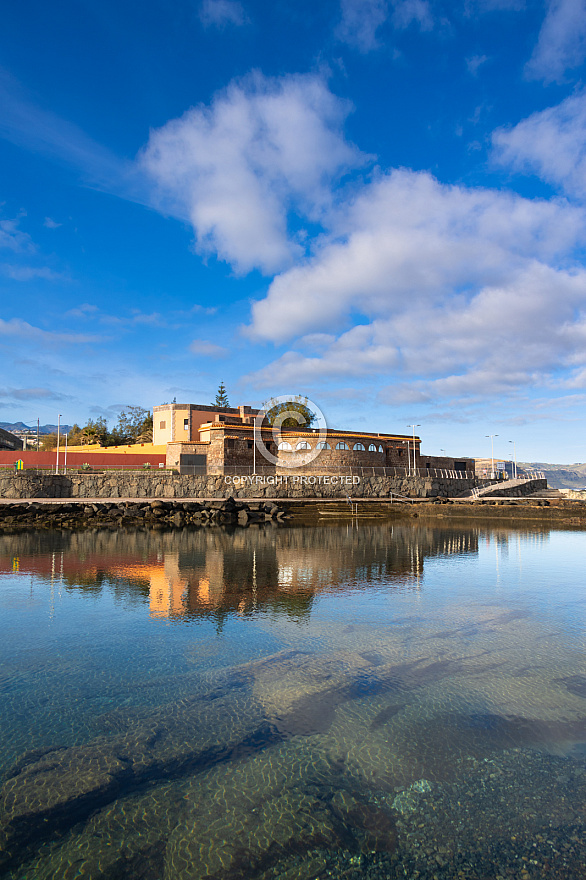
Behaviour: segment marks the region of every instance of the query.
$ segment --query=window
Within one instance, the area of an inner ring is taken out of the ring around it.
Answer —
[[[328,443],[324,441],[320,441],[317,445],[317,449],[322,450],[331,448],[329,444]]]
[[[247,447],[248,449],[252,449],[253,447],[253,441],[247,441]]]
[[[378,451],[381,453],[383,453],[383,446],[381,445],[379,445]]]
[[[161,421],[160,424],[160,430],[162,430],[166,429],[166,421]]]
[[[368,450],[370,452],[376,452],[377,450],[377,448],[375,444],[370,444]]]
[[[190,419],[186,418],[184,420],[184,430],[189,430],[189,420]]]
[[[354,451],[365,451],[365,446],[361,443],[355,443],[353,449],[354,447]]]
[[[347,444],[343,441],[341,441],[337,443],[335,448],[338,450],[348,450],[349,448]]]
[[[300,440],[297,444],[295,448],[297,449],[295,450],[308,450],[311,448],[308,442],[304,440]]]
[[[278,445],[278,450],[281,451],[291,451],[292,449],[291,444],[286,441],[281,441]]]

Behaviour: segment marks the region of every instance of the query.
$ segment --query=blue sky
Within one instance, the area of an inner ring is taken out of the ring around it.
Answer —
[[[104,414],[112,425],[123,405],[211,401],[222,379],[233,403],[259,404],[276,394],[304,393],[319,406],[332,426],[406,433],[416,422],[427,453],[490,455],[489,433],[498,433],[494,454],[508,456],[514,439],[520,460],[585,461],[586,376],[586,87],[586,0],[452,0],[325,0],[319,4],[297,0],[203,0],[139,3],[79,0],[50,5],[35,1],[7,6],[0,35],[0,421],[80,422]]]

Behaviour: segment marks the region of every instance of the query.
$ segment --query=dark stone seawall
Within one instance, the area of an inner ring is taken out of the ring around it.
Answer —
[[[281,499],[306,498],[344,499],[349,496],[353,498],[389,498],[392,494],[413,498],[456,497],[475,487],[479,482],[474,478],[436,478],[400,476],[391,477],[375,476],[362,477],[339,475],[297,475],[258,477],[192,476],[169,473],[141,472],[60,475],[23,472],[0,474],[0,499],[57,498],[81,499],[88,498],[115,499],[119,498],[138,499],[168,498],[185,499],[222,498],[248,498]],[[516,488],[514,495],[529,494],[548,485],[545,480],[535,480]],[[506,485],[502,490],[506,495]]]

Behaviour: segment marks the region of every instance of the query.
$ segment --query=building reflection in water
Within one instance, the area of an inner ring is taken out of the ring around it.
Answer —
[[[108,588],[122,601],[149,605],[150,617],[172,619],[214,617],[220,621],[228,614],[246,615],[262,610],[288,614],[298,618],[309,614],[316,595],[351,590],[372,582],[391,589],[420,590],[426,558],[477,554],[480,540],[490,540],[503,547],[517,533],[480,527],[449,529],[417,523],[401,525],[361,523],[358,529],[343,524],[312,528],[250,528],[231,532],[218,529],[160,531],[31,532],[0,536],[0,574],[31,573],[54,584],[56,553],[59,559],[57,578],[65,590],[93,593]],[[531,533],[536,541],[546,538],[545,533]]]

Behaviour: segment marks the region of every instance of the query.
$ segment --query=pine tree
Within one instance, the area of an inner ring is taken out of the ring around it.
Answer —
[[[229,401],[224,383],[221,381],[217,391],[215,400],[212,405],[222,408],[226,408],[230,406]]]

